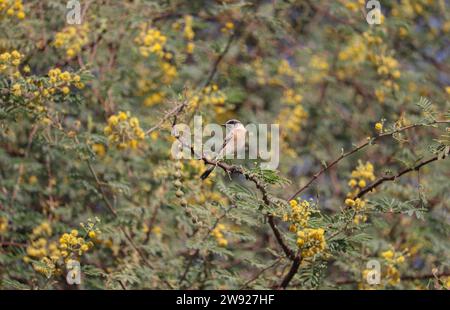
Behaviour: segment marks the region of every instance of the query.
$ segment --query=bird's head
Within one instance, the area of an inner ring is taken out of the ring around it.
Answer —
[[[228,127],[234,127],[238,125],[242,125],[242,124],[239,120],[233,119],[228,120],[224,125],[223,123],[223,126]]]

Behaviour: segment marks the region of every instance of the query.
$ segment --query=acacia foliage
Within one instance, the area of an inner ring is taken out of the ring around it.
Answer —
[[[83,1],[82,25],[67,25],[65,2],[6,0],[0,10],[0,213],[0,288],[35,288],[66,289],[67,261],[80,261],[83,289],[178,288],[206,289],[273,288],[311,289],[316,288],[448,288],[449,240],[448,206],[449,96],[448,36],[450,24],[445,1],[381,1],[383,16],[381,25],[367,25],[363,1]],[[277,171],[265,170],[253,161],[220,163],[214,173],[204,182],[198,177],[206,167],[202,160],[175,160],[169,156],[172,144],[171,127],[180,122],[191,124],[193,115],[201,114],[207,122],[221,123],[233,117],[245,123],[278,123],[281,128],[281,161]],[[368,273],[366,263],[375,258],[381,265],[381,284],[370,287],[365,280]]]

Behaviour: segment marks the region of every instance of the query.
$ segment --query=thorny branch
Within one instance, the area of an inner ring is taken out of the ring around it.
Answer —
[[[450,122],[449,120],[440,120],[424,124],[422,123],[414,124],[403,127],[387,133],[381,134],[363,143],[349,151],[342,154],[334,160],[326,164],[322,169],[315,173],[309,181],[293,194],[288,198],[288,201],[293,199],[305,190],[323,174],[338,163],[343,159],[374,143],[383,138],[392,136],[403,131],[422,126],[431,126],[437,124],[449,124]]]

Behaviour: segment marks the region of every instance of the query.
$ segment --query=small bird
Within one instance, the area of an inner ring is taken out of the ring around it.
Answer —
[[[214,160],[217,161],[223,158],[227,155],[231,155],[235,152],[239,152],[245,146],[246,130],[242,123],[238,120],[234,119],[230,119],[224,125],[229,131],[225,138],[222,146]],[[207,169],[200,177],[203,180],[207,178],[211,173],[215,169],[216,165],[213,165]],[[244,143],[238,143],[238,141],[244,141]]]

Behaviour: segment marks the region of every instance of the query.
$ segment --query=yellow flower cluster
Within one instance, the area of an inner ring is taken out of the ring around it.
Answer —
[[[229,21],[228,23],[227,21],[221,29],[221,32],[225,33],[229,33],[233,32],[234,28],[234,23]]]
[[[205,87],[199,95],[195,95],[190,98],[189,106],[194,109],[200,105],[204,106],[211,105],[215,108],[216,115],[222,113],[226,110],[224,106],[226,101],[226,96],[219,88],[215,83],[210,86]]]
[[[161,80],[163,84],[170,84],[178,74],[177,69],[175,65],[171,63],[173,56],[171,52],[165,52],[164,48],[167,41],[167,37],[161,33],[158,29],[154,28],[148,28],[148,24],[144,23],[140,26],[141,31],[134,41],[138,45],[139,49],[139,53],[144,57],[148,57],[151,55],[156,55],[158,60],[158,64],[160,68],[162,73]],[[152,88],[156,91],[155,87]]]
[[[353,12],[356,12],[364,8],[365,6],[365,0],[347,0],[341,1],[343,0],[339,1],[349,10]]]
[[[64,233],[59,239],[59,248],[61,251],[61,256],[67,259],[82,255],[91,249],[94,245],[94,241],[97,241],[97,237],[100,231],[96,226],[100,221],[97,217],[94,219],[88,219],[87,223],[80,223],[80,225],[84,231],[83,235],[80,234],[78,230],[74,229],[69,233]]]
[[[388,280],[388,284],[394,286],[400,283],[400,273],[398,269],[399,265],[404,263],[405,261],[405,256],[409,255],[406,250],[404,253],[402,253],[396,252],[392,250],[388,250],[381,253],[381,257],[383,257],[384,258],[387,265],[386,277]]]
[[[228,246],[228,242],[225,238],[223,234],[223,232],[226,228],[227,227],[223,224],[219,224],[212,230],[211,234],[213,235],[217,242],[219,246],[224,247]]]
[[[432,4],[432,1],[422,1],[425,3],[420,3],[421,1],[420,1],[402,0],[404,1],[399,2],[397,6],[393,7],[391,12],[392,16],[397,17],[402,17],[407,19],[410,20],[414,19],[416,15],[420,15],[423,14],[424,10],[424,6],[422,5]]]
[[[377,99],[380,103],[384,103],[385,99],[386,90],[391,91],[389,90],[399,91],[399,84],[395,81],[400,78],[401,74],[399,69],[399,65],[397,60],[391,56],[380,54],[370,53],[368,56],[369,61],[375,66],[378,75],[383,79],[383,83],[381,87],[376,88],[374,93]]]
[[[186,51],[188,54],[192,54],[194,50],[195,46],[194,42],[193,42],[195,35],[195,34],[192,28],[193,18],[191,15],[187,15],[184,17],[185,23],[184,32],[184,36],[187,41]]]
[[[359,192],[362,188],[366,187],[368,181],[375,181],[374,168],[373,166],[369,161],[364,164],[360,161],[358,161],[358,165],[355,170],[353,170],[351,174],[351,178],[348,184],[353,190],[347,195],[350,198],[355,197]]]
[[[383,84],[375,89],[375,96],[380,103],[384,103],[385,99],[386,89],[398,91],[399,87],[396,80],[400,78],[401,74],[398,61],[387,52],[387,48],[383,41],[382,37],[369,30],[365,32],[361,35],[357,35],[351,38],[349,44],[339,52],[338,59],[343,62],[339,64],[336,74],[339,79],[343,79],[355,73],[355,68],[356,70],[363,61],[368,61],[374,66],[377,73],[381,78]]]
[[[322,80],[328,73],[329,65],[325,57],[323,56],[317,55],[313,55],[310,60],[310,66],[312,70],[310,78],[312,83],[316,83]]]
[[[366,187],[367,182],[371,182],[375,180],[374,169],[373,165],[369,161],[364,164],[360,161],[358,161],[358,165],[355,170],[353,170],[351,174],[351,178],[348,183],[351,190],[347,195],[347,197],[345,200],[345,205],[354,209],[357,213],[354,219],[355,224],[358,224],[367,220],[367,216],[363,214],[365,205],[366,205],[366,200],[356,197],[362,188]]]
[[[12,53],[6,52],[0,54],[0,74],[6,74],[11,75],[15,77],[19,77],[20,75],[20,71],[19,73],[18,67],[20,64],[23,57],[21,53],[16,50],[15,50],[11,52]]]
[[[141,67],[139,73],[141,77],[137,82],[138,91],[136,95],[144,98],[143,105],[150,107],[163,102],[166,95],[165,91],[161,89],[161,85],[158,81],[158,79],[151,78],[151,70]],[[177,73],[176,68],[169,63],[163,62],[159,65],[161,65],[163,71],[162,82],[166,83],[169,82],[175,78]],[[166,63],[166,65],[163,64]]]
[[[31,244],[27,248],[27,256],[23,260],[28,263],[33,259],[32,263],[34,270],[47,276],[48,278],[55,274],[60,274],[62,271],[61,267],[63,263],[67,263],[75,257],[80,256],[93,247],[97,236],[100,231],[95,227],[99,220],[97,217],[95,220],[88,219],[87,225],[80,223],[85,231],[85,236],[79,236],[78,230],[72,230],[70,234],[66,233],[61,236],[58,242],[48,242],[46,238],[51,237],[52,230],[48,222],[44,222],[35,228],[30,236]],[[37,263],[35,260],[39,260]]]
[[[357,36],[353,38],[353,39],[348,46],[347,46],[340,51],[338,55],[338,59],[341,61],[350,61],[354,64],[358,64],[362,62],[366,59],[367,49],[365,42],[364,42],[360,36]]]
[[[23,5],[22,0],[0,0],[0,16],[5,15],[10,17],[14,17],[14,16],[21,20],[23,20],[26,16]]]
[[[263,85],[267,84],[267,76],[264,67],[263,63],[260,57],[256,57],[255,61],[252,64],[252,69],[256,76],[256,80],[259,85]]]
[[[367,31],[362,34],[362,35],[365,40],[369,46],[380,46],[383,44],[383,40],[380,36],[369,31]]]
[[[139,51],[142,56],[147,57],[153,54],[157,55],[161,58],[163,58],[165,54],[164,51],[164,47],[168,38],[162,34],[159,30],[155,28],[151,28],[147,29],[147,24],[141,24],[141,31],[135,39],[135,43],[139,46]]]
[[[127,149],[127,148],[134,149],[138,148],[139,141],[142,141],[145,137],[145,133],[142,129],[139,124],[139,120],[135,117],[130,117],[129,112],[120,111],[117,115],[111,115],[108,120],[108,125],[104,127],[104,134],[108,136],[108,140],[113,144],[120,150]]]
[[[162,228],[160,226],[156,225],[152,228],[151,233],[153,233],[157,238],[161,238],[162,234]],[[143,223],[142,231],[146,234],[150,232],[149,229],[148,225],[145,223]]]
[[[63,234],[59,240],[59,247],[61,250],[61,255],[66,258],[72,254],[80,256],[94,246],[93,241],[87,241],[82,237],[78,237],[79,231],[75,229],[68,233]],[[92,232],[93,237],[95,237],[95,232]]]
[[[280,146],[283,151],[283,153],[289,155],[287,156],[295,157],[296,155],[295,151],[289,144],[291,138],[295,137],[298,132],[300,132],[303,123],[307,118],[307,113],[299,103],[293,107],[286,107],[282,108],[277,118],[276,122],[280,124],[281,131],[280,135],[281,137],[280,142]]]
[[[26,256],[23,257],[23,261],[27,263],[31,262],[33,259],[32,265],[34,270],[49,277],[53,274],[61,271],[55,266],[61,255],[56,242],[48,241],[48,239],[52,234],[52,230],[50,224],[44,220],[41,224],[34,228],[30,236],[30,243],[26,249]]]
[[[72,84],[79,89],[83,89],[85,86],[83,82],[81,82],[81,78],[78,74],[74,74],[67,71],[62,72],[59,68],[55,68],[48,71],[49,81],[52,86],[48,91],[51,95],[58,89],[62,94],[67,95],[71,92],[70,87]],[[44,91],[44,96],[48,93]]]
[[[95,152],[98,157],[103,158],[106,154],[106,149],[104,145],[100,143],[94,143],[92,146],[92,150]]]
[[[286,59],[282,59],[279,64],[277,68],[277,74],[281,76],[284,76],[292,78],[295,83],[299,83],[303,82],[303,78],[300,72],[300,71],[294,69],[289,63]]]
[[[302,257],[305,258],[311,257],[319,253],[324,251],[326,246],[325,235],[324,237],[325,231],[321,228],[315,229],[307,228],[297,232],[297,244],[299,248],[302,248]]]
[[[144,105],[147,106],[153,106],[160,103],[164,100],[165,96],[165,93],[162,91],[157,91],[147,96],[144,101]]]
[[[301,94],[296,93],[292,88],[288,88],[284,91],[282,99],[283,101],[284,102],[289,105],[297,105],[301,103],[303,98]]]
[[[209,177],[202,182],[198,191],[190,191],[186,201],[190,205],[206,205],[207,203],[211,204],[226,205],[228,201],[227,197],[220,192],[221,191],[214,190],[214,177]],[[182,165],[182,172],[186,177],[186,179],[195,179],[195,177],[199,175],[207,168],[203,161],[193,159],[188,161],[186,165]],[[211,209],[211,212],[214,212],[214,209]]]
[[[283,221],[287,222],[291,222],[289,229],[292,232],[297,232],[301,228],[303,228],[307,226],[311,213],[311,205],[309,201],[305,200],[301,201],[300,203],[296,200],[292,200],[289,202],[290,206],[290,212],[283,215]]]
[[[88,36],[89,32],[89,26],[86,22],[82,25],[78,26],[68,26],[62,29],[60,32],[56,33],[53,45],[57,48],[61,49],[65,49],[66,55],[69,59],[74,57],[81,52],[82,48],[90,41]]]
[[[75,73],[63,72],[58,68],[49,70],[48,77],[39,77],[33,75],[28,77],[22,76],[18,69],[14,69],[13,80],[10,89],[11,94],[17,97],[22,97],[28,99],[23,101],[12,100],[11,104],[20,105],[28,109],[29,113],[34,115],[36,119],[41,121],[48,126],[51,122],[46,113],[47,109],[46,103],[58,97],[51,97],[56,94],[68,95],[71,91],[71,85],[81,90],[85,86],[79,75]],[[10,62],[14,66],[18,66],[23,55],[16,51],[9,53],[4,53],[0,55],[0,62],[5,61]],[[24,72],[30,72],[26,65],[23,69]]]
[[[0,217],[0,234],[1,234],[5,233],[8,229],[8,219],[5,217]]]
[[[400,71],[398,69],[398,61],[394,58],[390,56],[382,55],[373,55],[373,57],[371,57],[372,62],[377,66],[377,71],[378,75],[385,77],[390,77],[394,79],[398,79],[401,75]]]
[[[326,246],[325,233],[324,229],[320,228],[308,228],[308,223],[313,210],[311,201],[303,200],[298,201],[297,199],[289,201],[290,208],[289,212],[285,213],[282,218],[284,222],[290,222],[289,230],[297,234],[297,246],[301,249],[303,258],[311,257],[325,250]]]
[[[303,122],[307,117],[308,115],[301,105],[297,105],[293,108],[287,107],[282,109],[278,117],[278,123],[282,125],[287,131],[292,133],[296,133],[300,132]],[[288,134],[286,131],[282,134]]]
[[[167,61],[161,61],[160,65],[161,67],[162,73],[162,77],[161,79],[164,84],[170,84],[174,80],[178,73],[177,70],[176,66],[171,63]],[[170,55],[172,54],[168,53],[166,53]]]

